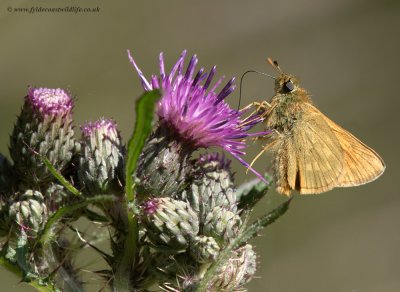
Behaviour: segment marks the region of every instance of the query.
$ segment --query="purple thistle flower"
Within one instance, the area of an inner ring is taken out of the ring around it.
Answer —
[[[68,92],[60,88],[56,89],[42,88],[29,88],[28,94],[25,98],[27,102],[31,105],[33,109],[40,111],[43,115],[63,115],[71,112],[73,105],[73,100]]]
[[[90,137],[93,133],[97,131],[102,133],[107,136],[111,135],[110,134],[114,136],[118,136],[117,131],[117,126],[115,122],[113,120],[109,119],[102,118],[94,122],[88,122],[85,124],[81,126],[81,128],[82,134],[86,137]]]
[[[157,211],[159,203],[159,199],[155,198],[154,198],[145,202],[142,207],[145,215],[147,216],[150,215],[154,214]]]
[[[252,119],[251,125],[243,124],[240,118],[241,112],[231,109],[224,100],[235,88],[234,82],[235,78],[230,79],[220,92],[216,93],[216,88],[221,84],[224,77],[220,78],[210,89],[216,70],[215,66],[206,74],[203,67],[195,74],[196,67],[198,60],[197,56],[193,55],[184,73],[183,68],[186,52],[183,52],[169,74],[165,73],[163,53],[159,58],[160,76],[152,75],[151,82],[147,80],[128,51],[129,59],[140,77],[143,88],[147,91],[155,89],[161,89],[163,95],[158,104],[157,114],[160,120],[173,129],[190,145],[199,148],[220,147],[229,152],[245,166],[250,167],[240,156],[245,154],[244,150],[246,146],[244,138],[258,134],[246,133],[253,125],[262,119]],[[262,176],[250,168],[259,178],[265,181]]]

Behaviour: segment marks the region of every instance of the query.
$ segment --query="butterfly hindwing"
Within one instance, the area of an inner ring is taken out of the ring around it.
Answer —
[[[295,124],[292,130],[292,137],[295,147],[298,169],[296,185],[296,189],[302,194],[315,194],[327,191],[335,187],[341,174],[343,169],[344,159],[340,143],[324,118],[321,112],[310,104],[302,104],[301,118]]]
[[[277,146],[277,155],[275,155],[275,171],[277,179],[276,184],[279,192],[288,195],[293,190],[297,190],[302,194],[316,194],[327,191],[337,186],[340,177],[344,166],[344,157],[340,143],[321,113],[316,108],[309,104],[303,104],[299,113],[300,118],[295,122],[291,131],[284,133],[278,138],[281,142]]]

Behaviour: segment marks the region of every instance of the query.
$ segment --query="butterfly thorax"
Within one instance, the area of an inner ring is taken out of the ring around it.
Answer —
[[[304,103],[311,103],[308,93],[302,88],[298,86],[298,82],[296,78],[290,75],[281,74],[280,78],[277,78],[275,87],[276,93],[271,102],[271,107],[265,112],[267,128],[276,130],[281,133],[290,132],[297,120],[300,120],[303,113],[303,107]]]

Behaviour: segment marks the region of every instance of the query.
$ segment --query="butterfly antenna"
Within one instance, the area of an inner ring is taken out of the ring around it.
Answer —
[[[243,80],[246,74],[251,73],[255,73],[266,76],[270,78],[274,79],[276,78],[270,75],[259,71],[253,70],[249,70],[245,72],[244,72],[241,77],[240,81],[239,96],[238,111],[240,108],[240,106],[242,94],[242,86]]]
[[[269,56],[267,59],[267,61],[270,65],[276,69],[281,73],[283,73],[283,72],[278,63],[276,60],[272,60]]]

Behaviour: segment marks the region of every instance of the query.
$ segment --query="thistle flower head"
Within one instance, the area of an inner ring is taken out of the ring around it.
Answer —
[[[192,56],[185,72],[183,69],[186,53],[184,50],[169,74],[165,73],[163,53],[161,53],[159,58],[160,76],[153,75],[150,82],[146,79],[141,71],[136,64],[133,58],[129,55],[130,60],[140,76],[143,87],[146,91],[157,89],[161,89],[163,93],[162,99],[159,101],[157,114],[161,120],[177,131],[182,138],[189,142],[197,148],[206,148],[214,146],[220,147],[231,153],[235,156],[244,154],[245,143],[242,139],[248,136],[245,128],[241,126],[240,112],[232,109],[229,106],[224,100],[235,89],[234,78],[228,81],[221,91],[217,92],[216,89],[221,83],[223,78],[219,79],[213,86],[211,86],[216,70],[215,65],[208,73],[202,68],[196,72],[196,67],[198,60],[196,55]]]
[[[128,51],[129,59],[140,77],[143,88],[147,91],[158,89],[162,90],[162,97],[158,104],[157,112],[159,119],[182,138],[186,145],[193,145],[194,149],[199,148],[219,147],[227,151],[258,176],[261,180],[266,181],[263,177],[249,166],[240,156],[245,154],[244,149],[246,145],[244,139],[249,136],[261,135],[266,133],[248,133],[247,131],[262,120],[260,116],[254,116],[244,122],[240,118],[241,112],[230,108],[225,99],[235,88],[234,82],[235,78],[229,80],[222,90],[216,91],[217,87],[222,83],[223,76],[211,86],[216,70],[215,65],[208,73],[202,68],[196,72],[196,66],[198,62],[197,56],[193,55],[189,62],[186,71],[182,71],[187,51],[183,52],[168,75],[165,70],[163,53],[160,53],[159,62],[160,76],[152,75],[150,81],[147,80]]]
[[[256,255],[253,250],[251,245],[248,244],[244,246],[239,248],[231,254],[231,258],[222,266],[218,270],[217,274],[213,280],[211,280],[208,287],[210,291],[244,291],[243,286],[250,281],[253,277],[256,271]]]
[[[44,197],[39,191],[28,190],[18,198],[18,200],[12,203],[9,209],[9,216],[18,226],[24,230],[29,234],[33,236],[42,229],[47,220],[48,213],[46,205],[44,203]]]
[[[81,157],[79,161],[78,176],[82,185],[85,186],[85,193],[90,194],[105,193],[114,190],[118,190],[120,186],[119,182],[122,178],[123,168],[123,150],[119,133],[116,125],[113,120],[102,118],[94,122],[88,122],[81,127],[82,135],[82,140]]]
[[[90,137],[93,133],[98,132],[106,136],[115,135],[117,135],[117,126],[115,122],[113,120],[109,119],[102,118],[94,122],[89,122],[81,126],[81,130],[84,137]]]
[[[70,112],[73,107],[73,100],[68,92],[60,88],[56,89],[42,88],[29,88],[28,94],[25,98],[27,103],[31,105],[33,109],[40,111],[43,115],[63,115]]]
[[[188,203],[170,198],[154,198],[143,204],[143,214],[142,219],[147,231],[147,235],[154,248],[175,253],[180,253],[185,251],[189,245],[189,242],[196,237],[199,231],[199,223],[197,214],[192,209]]]
[[[10,140],[10,154],[13,161],[16,173],[28,187],[36,188],[39,185],[45,185],[55,179],[38,155],[32,155],[32,150],[47,158],[58,171],[62,171],[68,167],[77,146],[74,137],[74,132],[72,122],[72,116],[73,100],[69,93],[62,89],[36,88],[29,88],[24,104],[16,122]]]
[[[201,155],[198,159],[194,161],[193,179],[190,183],[190,185],[182,194],[182,200],[188,200],[192,208],[198,212],[200,221],[203,223],[208,214],[217,206],[236,213],[237,209],[236,190],[233,183],[233,175],[229,168],[231,160],[225,159],[224,155],[220,155],[216,153],[215,153]]]

